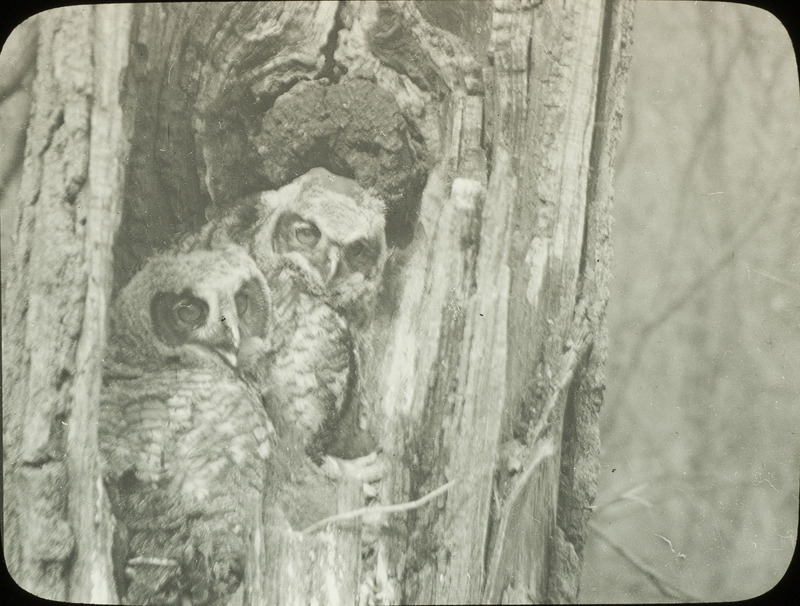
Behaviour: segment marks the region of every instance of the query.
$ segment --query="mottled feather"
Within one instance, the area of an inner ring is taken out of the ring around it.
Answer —
[[[260,272],[244,251],[231,248],[220,251],[203,251],[155,258],[122,290],[112,309],[98,431],[105,483],[117,526],[114,544],[115,575],[119,594],[130,604],[224,604],[241,583],[245,573],[253,530],[261,523],[262,496],[265,489],[265,462],[269,455],[273,430],[256,392],[237,374],[219,336],[228,333],[231,348],[237,347],[248,318],[238,312],[233,295],[253,280],[263,296],[256,313],[271,318],[268,290]],[[188,291],[209,309],[207,317],[201,322],[192,316],[191,330],[181,329],[185,341],[176,345],[174,336],[162,337],[154,324],[151,302],[157,293]],[[265,327],[259,337],[268,336]]]
[[[270,282],[275,304],[275,332],[272,344],[274,350],[269,374],[250,369],[260,387],[266,405],[279,433],[302,441],[316,462],[325,454],[351,457],[365,455],[375,446],[371,438],[353,439],[360,431],[358,392],[359,335],[371,320],[387,256],[384,228],[385,207],[382,201],[353,181],[317,167],[278,190],[262,192],[242,201],[233,211],[209,223],[201,232],[184,240],[182,250],[223,247],[233,242],[246,248]]]

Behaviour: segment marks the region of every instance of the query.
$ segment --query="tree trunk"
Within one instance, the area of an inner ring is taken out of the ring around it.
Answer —
[[[424,499],[398,512],[387,511],[379,529],[337,522],[314,532],[269,529],[255,547],[261,573],[240,592],[243,603],[413,603],[574,601],[577,597],[585,531],[595,491],[598,452],[597,417],[602,400],[611,194],[611,160],[619,127],[632,17],[631,3],[435,2],[188,3],[77,7],[40,15],[39,60],[21,193],[21,217],[15,269],[3,303],[5,512],[4,544],[12,576],[27,590],[50,598],[95,602],[114,600],[108,549],[111,524],[99,476],[95,425],[107,299],[153,254],[249,193],[279,187],[317,165],[376,190],[387,203],[387,238],[394,250],[384,278],[384,292],[369,331],[368,356],[360,370],[368,393],[367,410],[388,466],[378,499],[383,506]],[[340,512],[358,507],[358,491],[346,484],[340,489]]]
[[[16,252],[3,304],[4,542],[9,572],[24,589],[51,599],[98,601],[113,600],[108,549],[110,522],[98,469],[96,419],[107,302],[110,292],[112,263],[111,248],[121,206],[127,141],[119,97],[121,76],[128,63],[129,7],[70,8],[39,15],[38,61],[19,202],[21,211]]]

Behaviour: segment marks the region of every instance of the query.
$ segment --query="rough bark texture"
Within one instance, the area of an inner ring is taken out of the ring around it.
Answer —
[[[4,309],[4,408],[7,495],[5,544],[14,575],[25,587],[51,598],[109,600],[108,519],[98,476],[94,427],[106,296],[126,282],[148,257],[247,194],[279,187],[317,165],[374,188],[387,202],[387,236],[394,249],[363,369],[367,411],[389,466],[379,494],[383,505],[411,501],[452,482],[432,503],[387,516],[378,529],[338,523],[308,535],[267,521],[265,541],[254,546],[261,584],[250,579],[238,597],[244,603],[451,603],[573,600],[577,597],[583,541],[596,476],[597,416],[602,399],[609,247],[610,171],[625,74],[631,5],[618,3],[412,2],[293,2],[141,5],[58,11],[42,22],[40,62],[25,170],[17,268]],[[49,520],[50,554],[30,553],[38,516]],[[339,511],[358,506],[358,488],[345,484],[339,492]]]
[[[556,602],[574,602],[577,598],[587,529],[596,492],[600,453],[599,415],[603,400],[607,343],[607,331],[604,306],[609,297],[613,184],[612,165],[620,132],[626,80],[632,42],[633,7],[623,4],[610,4],[605,10],[602,28],[603,43],[599,55],[597,97],[587,193],[588,202],[584,243],[578,287],[580,298],[594,304],[589,313],[592,323],[596,328],[591,352],[566,404],[563,429],[555,542],[547,589],[548,600]]]
[[[121,111],[119,84],[127,63],[129,9],[117,7],[72,8],[39,16],[39,60],[20,196],[21,215],[16,253],[3,304],[4,546],[10,573],[24,589],[49,598],[76,601],[113,600],[108,554],[110,523],[99,477],[95,423],[100,380],[101,355],[105,337],[105,314],[111,283],[111,246],[121,205],[122,160],[126,152],[126,121]]]

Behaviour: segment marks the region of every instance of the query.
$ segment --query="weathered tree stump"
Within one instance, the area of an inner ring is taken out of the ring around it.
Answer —
[[[3,369],[6,553],[12,575],[27,590],[56,599],[97,602],[114,600],[108,543],[111,524],[99,474],[95,427],[107,301],[151,255],[254,192],[278,188],[317,165],[373,188],[387,202],[387,239],[393,248],[361,371],[367,394],[366,411],[388,465],[378,500],[384,506],[420,499],[443,485],[450,487],[430,502],[385,516],[378,528],[360,519],[307,533],[265,521],[264,544],[256,540],[254,571],[237,598],[244,603],[435,603],[573,601],[577,598],[585,530],[594,496],[598,450],[597,417],[602,400],[611,195],[611,161],[619,128],[632,16],[631,3],[407,2],[295,2],[114,5],[62,9],[39,16],[38,68],[21,191],[17,254],[3,305]],[[343,484],[336,499],[339,512],[360,506],[358,487]],[[35,533],[47,518],[48,541]]]

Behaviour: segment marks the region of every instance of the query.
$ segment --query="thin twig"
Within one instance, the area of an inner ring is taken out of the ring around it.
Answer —
[[[142,556],[132,558],[128,562],[129,565],[140,565],[161,567],[174,568],[178,567],[179,563],[175,560],[170,558],[165,558]]]
[[[331,524],[356,518],[369,514],[391,514],[400,513],[416,509],[424,505],[447,491],[454,486],[457,480],[454,479],[430,492],[417,500],[398,504],[370,506],[344,512],[327,517],[312,524],[301,531],[304,534],[308,534],[326,526]]]
[[[666,320],[671,315],[691,299],[692,295],[713,275],[720,269],[734,258],[736,253],[746,241],[750,239],[763,223],[778,196],[771,199],[753,216],[715,259],[686,286],[663,307],[661,312],[646,323],[642,330],[642,334],[648,335]]]
[[[655,587],[659,589],[664,596],[684,602],[698,602],[702,601],[700,598],[674,586],[662,577],[645,563],[641,562],[638,558],[616,542],[608,535],[597,527],[594,523],[590,523],[591,530],[597,534],[599,538],[633,566],[647,577]]]
[[[523,472],[515,483],[504,504],[494,549],[491,558],[484,593],[483,603],[488,603],[494,592],[498,574],[502,551],[510,518],[511,509],[521,496],[531,477],[541,462],[556,453],[553,440],[549,438],[543,442],[538,443],[534,454],[530,460],[526,462]]]
[[[496,539],[489,563],[488,572],[483,594],[483,603],[488,603],[494,594],[508,526],[512,510],[524,492],[534,472],[544,460],[556,454],[556,447],[551,437],[541,442],[540,438],[546,428],[560,395],[567,389],[580,362],[593,340],[594,335],[587,308],[579,303],[576,307],[575,316],[568,339],[569,346],[561,357],[557,371],[549,388],[550,394],[540,413],[537,423],[527,434],[528,453],[523,465],[523,471],[516,479],[503,505]]]
[[[724,66],[718,71],[714,70],[708,77],[715,79],[712,88],[714,96],[706,105],[708,109],[700,123],[694,130],[696,134],[693,143],[693,147],[685,156],[686,162],[678,174],[682,176],[675,190],[678,195],[676,207],[674,211],[677,216],[684,214],[686,205],[692,198],[690,186],[702,163],[697,161],[708,150],[711,143],[717,139],[713,136],[715,131],[719,131],[724,113],[719,109],[725,107],[726,84],[743,50],[744,45],[738,44],[733,46]],[[680,223],[676,223],[672,231],[668,250],[674,250],[678,244],[678,237],[682,232]],[[713,44],[707,48],[707,59],[710,65],[715,65]],[[658,283],[663,284],[665,277],[662,272]]]
[[[748,266],[748,271],[752,271],[752,272],[774,281],[779,284],[790,287],[797,290],[800,290],[800,284],[795,283],[783,278],[768,273],[757,268]]]
[[[593,338],[589,319],[582,315],[573,334],[570,336],[572,343],[568,350],[561,357],[556,376],[550,388],[550,395],[540,414],[536,426],[528,433],[527,442],[530,446],[537,441],[547,425],[550,414],[555,407],[559,397],[570,383],[578,363],[586,351]],[[582,310],[577,313],[583,314]]]
[[[641,497],[637,497],[636,494],[650,488],[655,489],[662,488],[671,484],[678,484],[678,491],[668,497],[659,497],[658,502],[662,504],[672,498],[679,498],[683,495],[691,494],[693,498],[704,491],[712,491],[716,492],[726,489],[744,489],[755,488],[758,484],[757,480],[730,480],[716,473],[694,473],[688,474],[672,472],[665,472],[634,486],[615,493],[609,496],[607,500],[594,505],[596,514],[616,504],[629,501],[639,502],[653,508],[653,504]],[[688,486],[685,492],[682,487]]]
[[[696,275],[694,279],[661,308],[661,311],[646,321],[642,327],[637,341],[632,350],[621,376],[627,377],[627,383],[632,379],[639,364],[643,359],[643,351],[652,335],[663,324],[693,298],[695,294],[710,283],[710,279],[716,275],[721,269],[735,258],[735,254],[764,224],[764,220],[769,214],[774,203],[780,196],[776,194],[763,205],[739,231],[719,255],[700,272]]]

